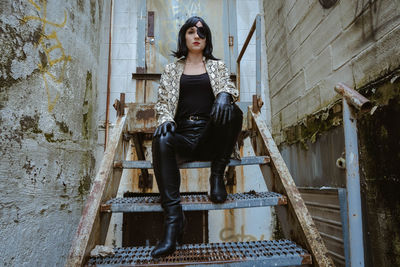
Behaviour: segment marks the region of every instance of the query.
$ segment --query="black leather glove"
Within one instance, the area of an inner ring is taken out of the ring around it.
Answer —
[[[213,122],[218,125],[223,125],[229,122],[231,119],[233,108],[232,102],[233,102],[232,96],[228,93],[224,92],[222,92],[217,95],[210,114]]]
[[[164,136],[169,132],[174,133],[176,127],[174,122],[172,121],[167,121],[165,122],[159,126],[157,128],[155,131],[153,136],[155,137],[163,135]]]

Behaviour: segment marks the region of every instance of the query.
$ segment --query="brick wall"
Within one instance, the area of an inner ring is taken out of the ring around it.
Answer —
[[[362,1],[348,0],[341,0],[333,7],[329,9],[323,9],[318,0],[291,1],[269,0],[264,0],[265,32],[267,49],[269,86],[270,90],[272,125],[272,132],[278,144],[286,140],[282,130],[297,123],[307,116],[327,106],[338,98],[333,88],[336,83],[343,82],[356,88],[362,86],[399,67],[400,63],[400,2],[393,0]]]

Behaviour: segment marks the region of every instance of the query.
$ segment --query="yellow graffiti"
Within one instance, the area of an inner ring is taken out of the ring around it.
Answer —
[[[228,227],[221,230],[219,235],[221,240],[221,241],[234,242],[253,241],[262,240],[264,239],[264,235],[262,234],[258,240],[255,236],[246,234],[244,232],[244,225],[242,225],[241,228],[241,232],[239,233],[235,233],[235,229],[231,228]]]
[[[47,0],[40,1],[44,4],[41,6],[33,1],[35,0],[28,0],[35,8],[37,11],[41,12],[41,16],[26,16],[22,19],[23,23],[32,20],[36,20],[42,23],[41,34],[39,41],[39,43],[45,54],[47,61],[47,65],[38,64],[39,70],[41,71],[42,75],[45,85],[46,92],[48,100],[48,109],[50,113],[55,106],[60,96],[60,94],[57,90],[56,95],[52,100],[49,87],[48,83],[49,78],[56,83],[61,83],[63,80],[67,63],[71,60],[71,56],[67,56],[63,47],[57,35],[57,32],[53,30],[50,34],[46,34],[46,26],[52,26],[58,28],[62,28],[66,25],[67,19],[67,14],[64,9],[64,21],[61,23],[57,23],[49,21],[47,17]],[[58,75],[58,76],[51,73],[51,70],[55,72],[57,67],[62,67]],[[54,51],[58,51],[61,55],[53,56],[54,58],[49,54]],[[48,43],[53,42],[51,46]]]

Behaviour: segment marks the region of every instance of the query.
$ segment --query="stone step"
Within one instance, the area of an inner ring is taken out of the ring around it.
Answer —
[[[282,205],[286,205],[287,201],[286,197],[274,192],[261,192],[249,191],[251,192],[242,193],[228,194],[227,200],[223,203],[219,204],[212,203],[209,199],[207,193],[181,193],[181,202],[183,210],[187,211],[202,210],[232,209]],[[132,197],[116,198],[112,199],[101,205],[101,212],[161,212],[162,210],[160,203],[159,194],[151,193],[144,194],[140,193],[132,193]]]
[[[252,165],[267,164],[270,162],[270,158],[267,156],[255,156],[251,157],[244,157],[239,160],[234,159],[230,159],[228,166],[235,166]],[[151,169],[154,167],[150,161],[142,161],[114,161],[114,168],[133,169]],[[211,167],[211,161],[197,161],[195,162],[191,162],[180,164],[179,168],[183,169],[198,168],[207,168]]]
[[[153,259],[150,254],[154,247],[150,246],[140,247],[129,247],[113,248],[114,255],[103,257],[93,257],[89,259],[88,266],[188,266],[186,265],[195,266],[203,265],[212,266],[220,265],[239,266],[298,266],[312,263],[312,257],[308,252],[290,240],[265,240],[261,241],[238,242],[197,244],[185,244],[178,246],[176,251],[171,255],[157,259]]]

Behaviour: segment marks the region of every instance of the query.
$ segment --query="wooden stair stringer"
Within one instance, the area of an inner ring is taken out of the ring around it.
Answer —
[[[126,143],[123,139],[123,134],[127,129],[126,120],[126,116],[122,117],[118,117],[115,125],[110,136],[109,141],[98,171],[91,187],[91,190],[87,198],[78,227],[72,242],[65,266],[83,266],[89,258],[91,250],[98,244],[104,244],[111,217],[111,214],[103,213],[100,212],[101,204],[112,198],[116,197],[122,174],[122,169],[114,168],[114,160],[124,160],[128,149],[125,147]]]
[[[251,142],[256,156],[270,156],[270,165],[260,165],[263,176],[269,190],[287,196],[288,205],[276,208],[278,218],[281,223],[285,237],[294,241],[308,249],[313,259],[313,266],[335,266],[328,255],[328,251],[313,221],[286,165],[269,131],[265,122],[261,117],[259,113],[254,113],[249,106],[248,113],[252,134],[252,138]]]

